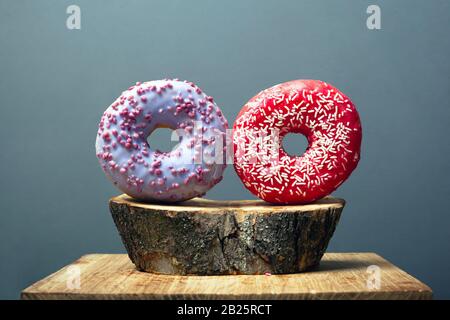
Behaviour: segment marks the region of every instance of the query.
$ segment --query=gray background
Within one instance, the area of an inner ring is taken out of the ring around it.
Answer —
[[[184,1],[8,1],[0,0],[0,298],[17,298],[21,289],[86,253],[101,252],[117,253],[124,250],[107,209],[108,198],[118,193],[104,176],[95,158],[94,145],[97,124],[103,111],[123,90],[136,81],[175,77],[193,81],[216,99],[229,121],[233,122],[242,105],[260,90],[280,82],[301,78],[321,79],[335,85],[352,98],[359,110],[364,130],[362,160],[353,175],[335,194],[349,201],[329,249],[333,251],[373,251],[379,253],[431,286],[437,298],[450,298],[450,214],[447,201],[450,193],[449,93],[450,85],[450,1],[359,1],[355,0],[325,1],[205,1],[194,0]],[[209,192],[208,197],[219,199],[241,199],[254,197],[242,187],[233,169],[229,167],[223,182]],[[366,28],[366,9],[369,4],[379,4],[382,10],[382,31],[371,31]],[[66,6],[77,3],[82,9],[82,30],[66,30]]]

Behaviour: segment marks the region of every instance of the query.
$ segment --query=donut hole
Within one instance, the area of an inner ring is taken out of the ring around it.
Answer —
[[[306,150],[308,147],[308,142],[307,138],[303,134],[297,133],[288,133],[283,137],[282,142],[282,147],[287,154],[293,157],[297,157],[302,155]]]
[[[151,149],[155,151],[159,151],[165,153],[171,152],[179,144],[180,138],[174,130],[170,128],[164,127],[157,127],[147,138],[147,142]]]

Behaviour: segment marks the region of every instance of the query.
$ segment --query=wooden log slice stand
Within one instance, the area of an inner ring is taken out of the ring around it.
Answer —
[[[125,195],[110,199],[110,211],[130,258],[138,270],[155,273],[184,275],[257,274],[271,273],[276,274],[301,272],[317,266],[324,253],[338,223],[345,201],[341,199],[328,197],[309,205],[274,206],[259,200],[241,201],[216,201],[197,198],[177,204],[151,204],[139,202]]]

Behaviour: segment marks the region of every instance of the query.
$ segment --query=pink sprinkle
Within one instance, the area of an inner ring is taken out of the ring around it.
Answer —
[[[161,161],[160,160],[156,160],[158,161],[154,161],[152,164],[152,167],[157,168],[159,168],[161,165]]]
[[[108,132],[104,132],[102,136],[105,141],[110,141],[110,136]]]

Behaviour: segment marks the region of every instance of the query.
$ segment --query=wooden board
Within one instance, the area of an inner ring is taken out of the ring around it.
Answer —
[[[68,266],[23,290],[21,295],[22,299],[432,299],[432,292],[429,287],[374,253],[325,253],[319,268],[308,273],[280,275],[237,275],[215,276],[189,276],[159,275],[137,271],[126,254],[87,254]],[[371,274],[367,268],[373,265],[379,267],[380,275],[379,287],[373,285],[368,287],[367,282]],[[73,285],[73,278],[79,269],[80,274],[79,287]]]

